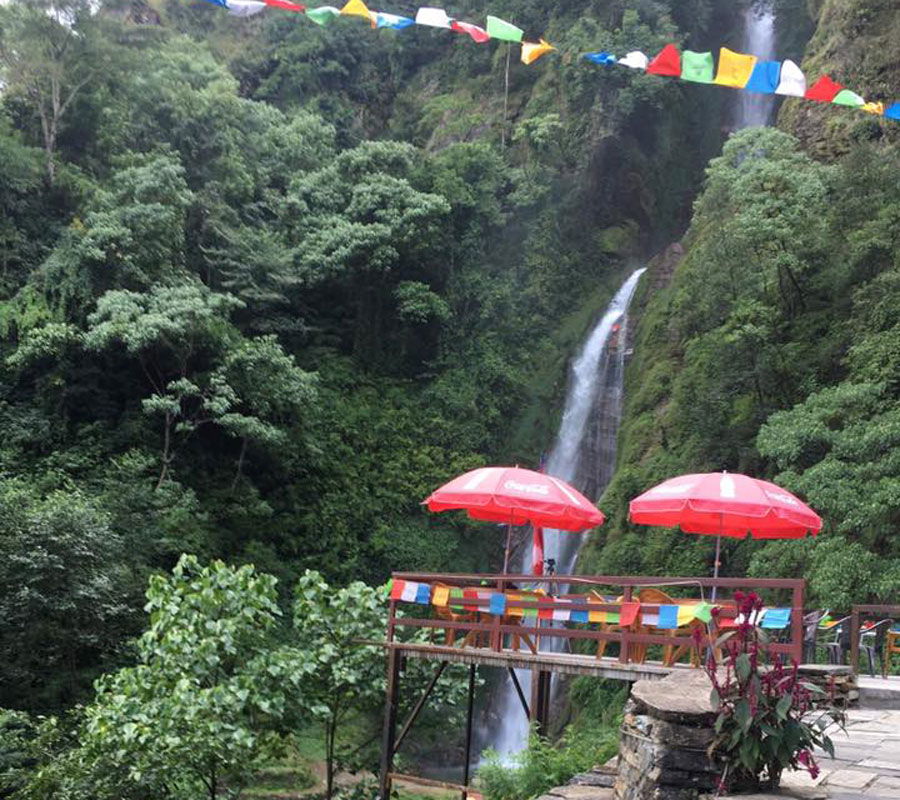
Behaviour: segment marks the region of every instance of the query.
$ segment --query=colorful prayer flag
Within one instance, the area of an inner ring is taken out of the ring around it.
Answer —
[[[479,595],[477,590],[469,589],[463,590],[463,597],[468,600],[478,599]],[[468,603],[464,605],[464,609],[470,611],[479,611],[479,605]]]
[[[658,627],[660,620],[660,615],[658,614],[647,613],[641,612],[641,621],[643,625],[650,627]]]
[[[844,87],[840,84],[835,82],[827,75],[822,75],[813,86],[809,88],[805,94],[806,99],[822,102],[832,102]]]
[[[688,605],[679,605],[677,608],[677,623],[678,627],[686,626],[694,620],[695,616],[695,610],[696,606],[693,603]]]
[[[540,619],[552,620],[553,616],[553,612],[552,605],[554,601],[552,597],[540,597],[538,600],[539,604],[546,606],[551,606],[552,607],[539,608],[538,615]]]
[[[674,44],[667,44],[663,49],[647,66],[646,71],[652,74],[678,77],[681,73],[681,56],[677,48]]]
[[[534,43],[522,42],[521,60],[524,64],[529,65],[533,63],[544,55],[557,49],[548,43],[544,39],[540,39],[539,43]]]
[[[249,17],[261,12],[266,8],[266,4],[258,0],[226,0],[226,6],[229,14],[238,17]]]
[[[712,619],[712,614],[713,604],[702,602],[695,607],[695,618],[707,624],[711,623]]]
[[[301,13],[306,11],[306,6],[301,4],[294,3],[287,0],[263,0],[267,5]]]
[[[524,616],[522,607],[516,606],[511,606],[507,605],[507,616],[521,617]],[[508,603],[512,601],[522,601],[522,595],[518,593],[509,592],[506,594]]]
[[[404,584],[400,599],[404,602],[415,602],[418,590],[418,583],[410,581],[406,581]]]
[[[744,87],[744,91],[767,94],[774,94],[780,82],[781,63],[776,61],[758,61],[754,68],[749,81]]]
[[[864,106],[866,101],[858,94],[848,89],[844,89],[836,95],[832,101],[835,104],[858,108]]]
[[[791,608],[770,608],[765,610],[760,625],[763,629],[781,629],[785,628],[790,624],[791,612]]]
[[[436,606],[443,607],[447,606],[449,599],[449,587],[443,586],[436,586],[432,598],[432,604]]]
[[[861,108],[861,110],[874,115],[884,115],[885,109],[883,102],[867,102]]]
[[[505,595],[501,593],[492,593],[490,597],[489,610],[492,615],[502,616],[505,614],[506,610],[507,599]]]
[[[369,21],[370,17],[370,11],[362,0],[349,0],[340,10],[340,15],[359,16]]]
[[[323,6],[312,9],[307,9],[306,14],[311,20],[320,25],[324,25],[340,15],[339,9],[331,6]]]
[[[582,56],[586,59],[598,65],[611,65],[617,63],[617,60],[615,56],[605,51],[599,51],[601,52],[586,53]]]
[[[514,25],[499,18],[488,15],[486,19],[486,29],[488,34],[491,38],[513,42],[522,42],[524,31]]]
[[[661,605],[659,608],[659,616],[658,627],[662,629],[674,629],[678,627],[678,613],[679,607],[676,605]]]
[[[892,118],[890,119],[900,120],[900,103],[894,103],[883,112],[885,117]]]
[[[419,604],[427,605],[430,604],[431,596],[431,585],[424,583],[419,583],[417,587],[415,602]]]
[[[585,610],[572,610],[570,614],[570,621],[577,623],[589,623],[589,612]]]
[[[486,30],[478,26],[471,23],[452,20],[450,26],[453,31],[469,35],[476,43],[483,43],[489,41],[490,37]]]
[[[561,622],[568,621],[572,612],[567,608],[554,608],[552,614],[552,620]],[[570,600],[556,599],[556,605],[563,605],[573,602]]]
[[[620,619],[620,625],[627,627],[631,625],[636,621],[640,608],[640,602],[627,602],[621,604]]]
[[[641,70],[647,70],[649,63],[649,59],[647,55],[639,51],[631,51],[624,57],[617,62],[620,66],[624,66],[629,68]]]
[[[535,607],[531,608],[522,608],[523,616],[528,617],[538,617],[538,609]],[[526,598],[531,602],[534,598]]]
[[[415,23],[419,25],[449,29],[451,26],[451,20],[444,9],[429,7],[423,7],[418,9],[415,20]]]
[[[460,602],[463,598],[463,592],[460,588],[452,587],[449,592],[450,602],[450,608],[456,610],[463,610],[463,604]]]
[[[401,580],[392,580],[390,588],[390,600],[400,600],[405,586],[405,582]]]
[[[755,56],[738,53],[722,46],[720,50],[718,71],[714,83],[718,85],[741,89],[747,85],[752,75],[757,60]]]
[[[781,95],[803,97],[806,92],[806,78],[799,66],[791,60],[785,60],[782,64],[779,83],[776,89],[775,93]]]
[[[206,0],[206,2],[210,2],[208,3],[219,6],[227,9],[227,3],[223,0]]]
[[[714,61],[712,52],[701,53],[687,50],[682,54],[682,69],[680,77],[683,80],[701,83],[712,83],[714,74]]]

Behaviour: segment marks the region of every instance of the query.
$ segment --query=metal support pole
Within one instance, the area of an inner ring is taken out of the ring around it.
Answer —
[[[394,745],[394,756],[397,753],[402,743],[421,711],[440,677],[447,666],[448,661],[441,662],[423,693],[412,710],[409,716],[403,725]]]
[[[510,667],[507,667],[509,674],[526,715],[526,717],[530,718],[530,711],[523,691],[514,668]]]
[[[386,695],[383,725],[379,784],[379,799],[388,800],[391,789],[391,782],[390,775],[392,771],[396,728],[397,705],[402,656],[397,650],[391,647],[388,654]]]
[[[467,800],[468,795],[469,778],[471,755],[474,697],[476,666],[474,663],[470,665],[469,673],[468,694],[465,749],[462,800]]]

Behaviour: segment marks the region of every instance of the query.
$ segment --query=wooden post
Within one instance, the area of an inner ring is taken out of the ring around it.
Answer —
[[[851,618],[851,650],[850,663],[854,674],[858,674],[859,650],[860,618],[860,611],[858,606],[853,606]]]
[[[803,639],[804,633],[803,626],[804,604],[804,591],[805,581],[803,581],[793,588],[792,604],[791,627],[791,656],[798,664],[803,662]]]
[[[397,715],[401,660],[403,656],[392,646],[388,653],[386,696],[383,724],[379,787],[379,800],[386,800],[390,797],[391,785],[390,775],[392,771],[395,746],[396,720]]]
[[[548,733],[549,712],[551,683],[552,676],[550,672],[545,670],[532,670],[532,679],[531,720],[535,725],[536,732],[545,737]]]
[[[628,663],[629,659],[629,633],[628,629],[623,627],[621,630],[621,635],[619,659],[620,663]],[[628,603],[632,602],[633,594],[633,587],[629,585],[624,587],[623,599],[623,603]]]
[[[473,662],[469,670],[468,695],[464,766],[462,800],[467,800],[468,796],[469,778],[471,754],[475,682],[476,666]]]

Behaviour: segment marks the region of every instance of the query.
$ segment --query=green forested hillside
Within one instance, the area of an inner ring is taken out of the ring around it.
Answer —
[[[82,696],[97,671],[139,625],[140,598],[149,572],[170,568],[182,551],[256,565],[282,578],[283,592],[309,566],[336,580],[382,581],[391,568],[488,569],[497,559],[494,531],[424,514],[418,504],[433,486],[486,460],[534,463],[550,438],[567,356],[629,262],[683,229],[703,166],[720,145],[727,95],[589,67],[564,57],[530,69],[512,61],[509,97],[504,98],[506,47],[485,47],[435,31],[370,31],[361,20],[343,19],[324,29],[277,9],[246,21],[201,2],[46,5],[22,0],[0,7],[4,88],[0,110],[2,267],[0,294],[0,651],[13,654],[0,673],[0,705],[42,710],[65,706]],[[735,10],[727,3],[579,2],[560,7],[536,1],[490,7],[572,49],[627,45],[652,50],[668,39],[718,41],[733,35]],[[463,3],[459,12],[484,15],[484,3]]]
[[[801,494],[826,520],[818,542],[732,543],[726,547],[724,568],[733,575],[807,576],[813,604],[846,610],[853,602],[894,601],[900,596],[900,548],[896,534],[900,497],[900,475],[894,454],[899,397],[895,374],[900,352],[896,347],[897,271],[900,266],[900,137],[895,126],[856,115],[837,115],[808,103],[785,103],[779,117],[779,130],[748,130],[733,137],[711,163],[684,242],[686,253],[667,287],[644,299],[620,443],[620,467],[602,502],[615,519],[592,541],[581,567],[607,573],[696,574],[711,568],[714,544],[676,533],[641,529],[626,522],[627,500],[665,477],[683,472],[727,469],[770,478]],[[889,94],[900,80],[889,31],[900,19],[891,4],[823,3],[804,67],[809,75],[823,69]]]

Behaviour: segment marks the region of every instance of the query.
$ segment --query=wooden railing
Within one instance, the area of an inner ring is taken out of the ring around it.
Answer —
[[[858,673],[860,634],[860,615],[877,615],[883,619],[890,618],[900,621],[900,605],[853,605],[851,613],[850,652],[850,662],[854,673]]]
[[[673,598],[673,602],[713,602],[720,607],[720,619],[734,619],[737,612],[732,596],[735,590],[754,591],[762,595],[769,606],[791,607],[791,616],[787,640],[772,643],[769,650],[800,662],[803,655],[803,610],[805,581],[789,579],[714,578],[624,576],[550,576],[475,574],[394,573],[393,580],[446,585],[454,588],[525,592],[532,587],[545,588],[550,596],[566,590],[565,603],[557,602],[552,597],[509,602],[508,607],[522,609],[620,612],[622,603],[637,602],[640,589],[652,587],[672,591],[692,590],[690,598]],[[630,661],[629,650],[633,645],[692,648],[696,644],[689,635],[677,635],[674,629],[665,634],[642,632],[639,625],[619,630],[600,630],[591,624],[568,628],[559,622],[542,625],[543,621],[526,615],[516,624],[511,623],[508,615],[490,614],[490,597],[453,599],[454,606],[463,605],[477,610],[472,619],[454,620],[413,615],[415,606],[404,603],[404,615],[397,615],[397,608],[401,601],[391,600],[387,635],[389,643],[393,643],[397,628],[426,628],[483,634],[487,649],[500,653],[506,636],[532,637],[543,640],[606,642],[619,644],[618,660],[624,664]],[[587,595],[578,593],[600,588],[612,590],[606,593],[620,598],[614,603],[588,602]],[[659,614],[660,604],[641,602],[641,614]],[[772,598],[774,593],[782,593],[781,602]],[[714,623],[710,628],[713,637],[716,631]]]

